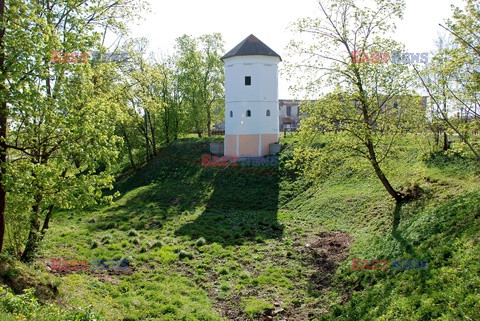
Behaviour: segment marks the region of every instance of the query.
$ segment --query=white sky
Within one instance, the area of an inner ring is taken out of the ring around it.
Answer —
[[[221,33],[225,42],[225,51],[228,51],[252,33],[283,57],[284,61],[288,57],[285,48],[293,35],[286,30],[290,23],[302,17],[312,17],[319,16],[317,0],[243,0],[239,1],[221,0],[149,0],[151,7],[151,12],[144,15],[144,20],[137,25],[132,27],[132,37],[147,37],[150,41],[150,51],[167,53],[173,51],[174,39],[184,34],[199,36],[203,34],[217,32]],[[441,28],[437,25],[451,16],[450,4],[463,5],[463,1],[457,0],[406,0],[407,7],[404,13],[404,19],[398,22],[395,40],[404,43],[408,52],[428,52],[434,49],[433,42]],[[279,99],[297,98],[288,90],[289,84],[288,79],[281,75],[279,81]]]

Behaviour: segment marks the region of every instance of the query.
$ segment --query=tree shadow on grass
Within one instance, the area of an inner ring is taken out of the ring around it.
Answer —
[[[176,232],[176,236],[188,236],[193,239],[203,237],[209,242],[216,242],[225,245],[240,245],[247,241],[255,240],[259,242],[268,239],[282,237],[283,229],[277,218],[279,186],[279,177],[277,171],[260,168],[238,167],[218,169],[212,184],[213,191],[202,214],[193,221],[182,226]]]
[[[400,221],[402,214],[402,209],[405,203],[397,203],[394,210],[394,216],[392,234],[393,238],[398,242],[399,242],[407,257],[396,258],[392,258],[392,265],[394,259],[399,260],[399,259],[406,260],[410,259],[416,261],[424,260],[425,259],[424,255],[420,255],[420,253],[415,249],[419,247],[414,247],[411,242],[410,242],[403,237],[401,231],[398,227],[399,227]],[[417,274],[417,283],[420,289],[427,289],[427,280],[431,279],[431,275],[432,271],[427,269],[427,271],[423,271]]]
[[[105,210],[105,215],[88,226],[91,231],[113,229],[128,230],[132,228],[139,230],[154,229],[161,229],[166,220],[175,220],[182,215],[189,215],[201,209],[203,213],[192,222],[180,226],[174,233],[178,236],[188,236],[193,239],[203,237],[209,242],[216,242],[224,244],[241,244],[249,239],[261,242],[265,239],[280,237],[284,231],[277,219],[279,184],[278,171],[274,168],[252,167],[201,167],[201,154],[208,153],[208,140],[183,140],[170,145],[156,158],[139,171],[117,184],[117,188],[123,195],[117,200],[115,205]],[[183,217],[177,223],[182,224]]]
[[[139,229],[161,229],[166,219],[189,212],[193,212],[199,206],[206,204],[210,195],[210,188],[215,172],[200,166],[202,153],[209,144],[187,142],[177,143],[178,147],[173,144],[165,152],[161,152],[158,156],[141,169],[129,177],[116,184],[116,189],[122,194],[120,198],[116,200],[115,204],[104,211],[105,215],[89,226],[89,230],[104,230],[113,229],[128,230],[132,228]],[[191,155],[186,155],[180,151],[186,148]]]
[[[122,195],[139,187],[146,186],[157,183],[160,184],[173,178],[173,181],[187,181],[199,171],[201,162],[201,154],[205,153],[209,153],[209,139],[181,139],[171,143],[165,148],[159,151],[157,156],[151,160],[140,169],[136,171],[131,175],[121,180],[115,184],[115,191],[119,191]]]
[[[402,246],[403,249],[409,254],[415,254],[415,252],[411,243],[406,240],[401,234],[401,232],[398,228],[400,223],[402,212],[402,208],[405,203],[401,202],[397,202],[395,206],[395,207],[393,215],[393,223],[392,234],[393,238],[399,242]]]

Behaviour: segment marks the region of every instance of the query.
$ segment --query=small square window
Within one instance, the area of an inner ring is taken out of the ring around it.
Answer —
[[[251,76],[245,76],[245,86],[250,86],[251,84]]]

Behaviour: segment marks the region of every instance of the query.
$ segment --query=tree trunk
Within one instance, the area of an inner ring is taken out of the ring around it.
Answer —
[[[359,81],[359,90],[361,98],[361,106],[362,110],[363,122],[365,124],[367,132],[365,139],[365,145],[367,148],[370,162],[376,174],[389,194],[394,198],[397,203],[401,203],[404,199],[402,194],[396,191],[392,186],[381,169],[377,159],[376,154],[373,143],[371,139],[370,132],[371,124],[370,118],[368,112],[368,104],[365,98],[365,94],[362,87],[361,83]]]
[[[148,133],[148,127],[147,116],[147,112],[145,109],[144,122],[144,133],[145,139],[146,157],[146,162],[148,162],[150,158],[150,151]]]
[[[151,117],[150,112],[148,114],[148,118],[150,129],[151,134],[152,138],[151,140],[152,144],[152,150],[153,156],[155,156],[157,155],[156,144],[155,133],[155,129],[153,125]]]
[[[169,144],[170,140],[170,134],[169,136],[170,127],[169,129],[168,119],[166,119],[164,123],[165,127],[165,135],[166,143]]]
[[[170,140],[170,114],[169,112],[170,108],[170,104],[167,100],[167,96],[166,85],[164,82],[164,86],[162,91],[163,95],[162,101],[164,114],[163,125],[164,123],[164,129],[166,144],[169,144]]]
[[[4,42],[5,28],[3,27],[0,31],[0,71],[1,75],[0,88],[2,100],[0,103],[0,254],[3,249],[5,230],[6,195],[6,189],[4,185],[4,178],[6,174],[7,148],[6,146],[8,118],[8,114],[6,98],[5,71],[5,47]],[[0,0],[0,22],[4,27],[5,20],[4,16],[5,10],[5,0]]]
[[[170,141],[170,138],[169,133],[170,129],[168,108],[164,108],[164,122],[163,120],[164,128],[165,138],[167,145]]]
[[[35,203],[33,206],[33,211],[30,223],[30,229],[25,249],[20,259],[22,262],[29,263],[33,261],[39,242],[41,238],[40,231],[40,218],[39,220],[40,212],[40,203],[42,199],[42,194],[35,195]]]
[[[49,224],[51,216],[52,213],[55,206],[52,203],[48,209],[43,225],[42,230],[41,228],[42,239],[45,234],[47,229],[49,228]]]
[[[446,132],[443,132],[443,150],[446,151],[449,149],[448,142],[448,137]]]
[[[175,141],[178,140],[179,124],[178,114],[175,119],[175,124],[174,139]]]
[[[133,169],[136,169],[136,166],[134,162],[131,145],[129,140],[125,129],[123,127],[123,135],[125,139],[126,144],[130,162]]]
[[[381,169],[376,157],[376,154],[373,145],[373,143],[368,138],[366,145],[367,149],[368,149],[370,161],[374,169],[377,176],[380,180],[387,191],[395,200],[398,204],[399,203],[403,201],[403,196],[393,188]]]
[[[207,132],[209,138],[211,135],[211,116],[210,105],[207,109]]]
[[[197,131],[198,137],[201,138],[202,136],[202,132],[199,125],[198,124],[197,122],[195,127]]]
[[[4,185],[4,178],[6,174],[6,162],[7,158],[6,143],[5,143],[7,132],[6,130],[7,126],[7,105],[5,101],[2,101],[0,107],[0,253],[2,252],[5,232],[5,228],[6,196],[6,189]]]

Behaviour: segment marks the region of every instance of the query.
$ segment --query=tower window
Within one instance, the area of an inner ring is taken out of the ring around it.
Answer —
[[[248,110],[246,112],[246,117],[251,117],[251,112],[252,111]]]
[[[233,111],[230,111],[230,117],[233,117]]]
[[[251,76],[245,76],[245,86],[250,86],[251,84]]]
[[[291,116],[291,107],[287,107],[286,112],[287,116]]]
[[[268,110],[270,109],[266,110],[266,116],[269,117],[270,115],[270,110]]]

